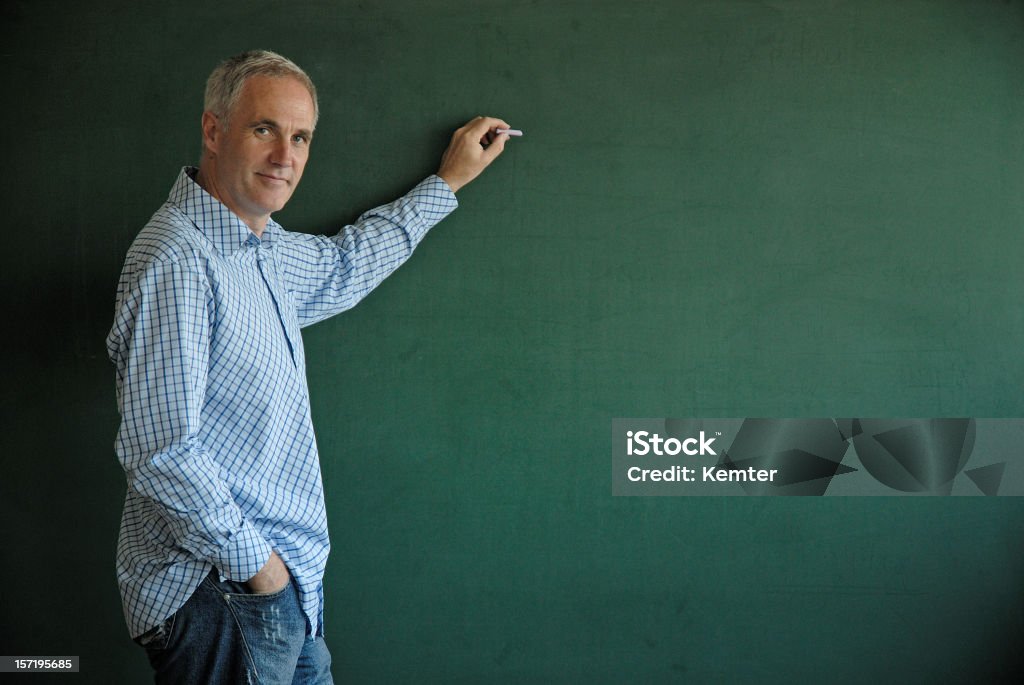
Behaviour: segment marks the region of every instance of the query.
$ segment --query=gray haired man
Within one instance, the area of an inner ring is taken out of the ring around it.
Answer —
[[[227,59],[208,79],[202,123],[203,150],[199,168],[183,168],[167,200],[137,236],[127,255],[118,288],[115,320],[106,343],[114,366],[121,421],[115,448],[128,480],[117,557],[118,580],[130,634],[145,648],[159,683],[329,683],[331,659],[323,638],[323,577],[329,546],[319,459],[311,421],[301,328],[352,307],[408,258],[428,230],[457,207],[454,192],[474,179],[504,150],[506,121],[479,116],[455,132],[437,171],[398,200],[369,211],[331,237],[288,232],[269,217],[287,203],[303,175],[319,114],[315,86],[297,65],[275,53],[255,50]]]

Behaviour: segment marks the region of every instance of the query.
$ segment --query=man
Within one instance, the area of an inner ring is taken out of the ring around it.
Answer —
[[[302,177],[318,117],[316,90],[307,75],[292,62],[272,52],[254,51],[225,60],[208,78],[202,123],[203,152],[198,169],[183,168],[168,198],[131,245],[119,283],[115,321],[106,343],[116,370],[117,395],[122,421],[115,444],[128,484],[118,547],[117,570],[126,619],[133,639],[145,647],[159,683],[330,683],[330,656],[323,640],[323,576],[329,545],[318,456],[311,421],[300,328],[352,307],[406,259],[429,228],[457,207],[454,192],[472,180],[504,150],[506,121],[479,116],[455,132],[437,171],[396,202],[372,210],[331,238],[286,232],[269,217],[286,204]]]

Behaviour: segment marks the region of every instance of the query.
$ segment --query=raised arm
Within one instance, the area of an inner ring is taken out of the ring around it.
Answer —
[[[477,177],[503,150],[509,135],[495,133],[496,129],[509,127],[504,120],[491,117],[477,117],[455,131],[442,159],[437,174],[426,179],[401,198],[366,212],[353,225],[345,226],[333,237],[290,233],[281,254],[282,273],[288,288],[294,297],[300,325],[309,325],[352,307],[407,259],[428,230],[457,207],[453,193]]]

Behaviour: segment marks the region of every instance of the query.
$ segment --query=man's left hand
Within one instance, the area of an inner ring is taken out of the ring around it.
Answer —
[[[470,121],[454,133],[450,143],[443,155],[437,175],[443,179],[454,193],[474,179],[495,159],[502,153],[509,135],[495,133],[496,129],[510,127],[508,123],[498,118],[480,116]]]

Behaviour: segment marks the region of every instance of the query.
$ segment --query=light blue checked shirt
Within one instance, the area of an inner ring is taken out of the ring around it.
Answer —
[[[117,396],[122,422],[114,445],[128,482],[117,555],[117,572],[126,620],[133,638],[154,627],[178,610],[214,566],[224,580],[244,581],[256,574],[275,550],[298,583],[302,605],[313,634],[323,634],[323,577],[329,546],[322,482],[310,411],[301,328],[352,307],[409,257],[427,230],[456,208],[455,196],[441,178],[429,176],[404,197],[370,211],[332,238],[287,232],[271,219],[258,239],[236,215],[194,183],[195,168],[181,171],[166,203],[155,214],[130,247],[118,287],[115,321],[107,339],[108,355],[116,367]]]

